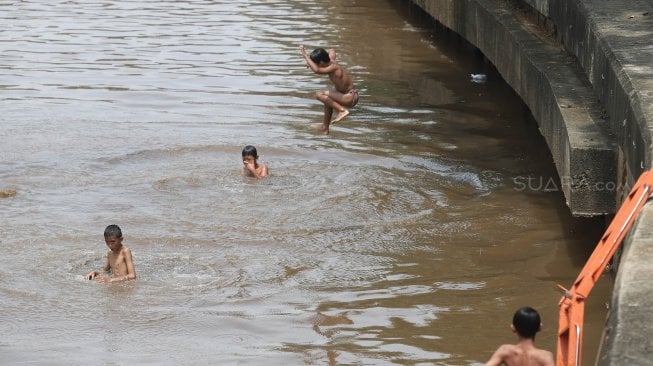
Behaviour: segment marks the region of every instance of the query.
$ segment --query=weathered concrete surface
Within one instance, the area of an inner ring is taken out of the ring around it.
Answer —
[[[653,96],[653,0],[521,0],[553,25],[557,38],[580,65],[561,72],[568,76],[580,71],[591,85],[592,93],[583,89],[582,96],[590,104],[599,100],[603,118],[593,120],[601,128],[595,129],[590,122],[581,126],[566,124],[585,117],[567,115],[568,94],[577,95],[575,86],[564,86],[549,70],[557,71],[564,62],[537,62],[539,56],[546,57],[550,50],[535,43],[515,26],[506,12],[516,12],[514,8],[506,10],[512,2],[505,0],[411,0],[448,28],[452,29],[480,49],[528,105],[539,124],[555,159],[561,179],[573,177],[576,152],[569,148],[575,144],[570,131],[600,135],[604,127],[615,140],[619,156],[605,175],[596,179],[616,180],[616,201],[618,205],[642,171],[652,169]],[[618,261],[618,269],[604,343],[597,363],[603,365],[653,365],[653,204],[648,202],[624,243],[624,250]],[[594,174],[594,169],[605,169],[607,150],[582,160]],[[576,193],[571,186],[565,193],[572,212],[576,214]],[[533,88],[532,79],[544,84],[540,90]],[[591,116],[592,109],[583,105]]]
[[[643,170],[651,169],[653,114],[653,1],[631,0],[627,1],[591,0],[573,1],[549,0],[550,6],[549,13],[558,30],[558,37],[569,51],[577,57],[607,113],[610,127],[616,136],[619,148],[618,181],[621,196],[627,193],[630,185]],[[603,365],[653,365],[653,285],[653,207],[649,201],[624,244],[624,250],[619,263],[603,348],[598,362]]]
[[[604,346],[596,361],[601,365],[653,365],[653,231],[651,230],[653,222],[653,211],[649,202],[648,208],[643,211],[638,220],[636,229],[631,234],[622,256],[617,274],[609,316],[605,331]]]
[[[599,100],[607,113],[611,130],[616,134],[621,155],[621,162],[627,170],[619,173],[637,177],[643,170],[651,166],[651,119],[653,115],[653,13],[653,1],[637,1],[591,0],[575,1],[549,0],[550,15],[556,25],[558,36],[565,46],[579,61],[594,89]]]
[[[616,205],[614,191],[604,188],[614,186],[617,178],[617,152],[616,147],[603,125],[607,126],[590,84],[576,60],[551,38],[524,19],[520,19],[516,10],[509,2],[486,0],[412,0],[444,26],[456,32],[480,50],[495,66],[509,85],[517,92],[528,107],[536,120],[553,156],[567,203],[572,213],[577,216],[591,216],[615,212]]]
[[[535,10],[544,16],[547,17],[549,16],[549,0],[522,0],[530,6]]]

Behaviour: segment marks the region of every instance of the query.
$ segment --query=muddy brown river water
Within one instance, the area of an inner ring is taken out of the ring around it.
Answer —
[[[540,310],[545,325],[536,343],[554,352],[559,294],[555,284],[570,286],[603,230],[602,219],[572,219],[565,205],[547,148],[521,103],[491,67],[461,43],[440,32],[403,2],[366,0],[292,1],[106,1],[0,1],[0,191],[0,228],[0,364],[7,365],[40,364],[169,365],[475,365],[485,362],[500,343],[515,341],[508,327],[515,309],[527,304]],[[339,60],[351,74],[362,98],[349,117],[325,138],[308,127],[321,119],[322,108],[312,93],[329,86],[326,79],[306,70],[298,45],[335,47]],[[82,274],[101,266],[106,250],[102,235],[105,225],[120,224],[128,247],[132,248],[138,280],[107,285],[85,281]],[[611,288],[611,278],[605,278],[593,292],[586,313],[586,362],[591,365],[597,348]],[[259,182],[240,176],[240,150],[253,143],[272,174]],[[470,83],[470,73],[487,73],[487,83]]]

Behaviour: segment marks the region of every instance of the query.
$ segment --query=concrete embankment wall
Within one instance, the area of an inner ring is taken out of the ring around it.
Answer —
[[[651,169],[653,117],[653,18],[650,0],[615,1],[601,0],[410,0],[444,26],[457,33],[481,51],[529,107],[552,153],[570,211],[578,217],[614,213],[642,171]],[[636,365],[653,364],[653,230],[653,206],[648,203],[623,245],[624,249],[618,260],[618,269],[604,342],[598,363],[604,365]]]
[[[633,0],[625,1],[578,1],[550,0],[548,13],[558,29],[558,38],[569,52],[577,58],[607,115],[610,128],[614,133],[619,149],[617,187],[627,188],[619,190],[617,200],[621,201],[634,180],[644,171],[652,168],[651,154],[653,150],[651,144],[653,124],[653,13],[653,2]],[[624,244],[624,250],[619,261],[616,279],[606,332],[605,344],[599,363],[606,365],[653,365],[653,244],[653,206],[649,201]]]

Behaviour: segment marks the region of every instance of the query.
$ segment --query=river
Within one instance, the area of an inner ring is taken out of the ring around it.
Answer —
[[[238,364],[243,365],[472,365],[485,362],[500,343],[516,341],[509,327],[514,310],[528,304],[541,312],[544,324],[536,344],[555,352],[559,291],[555,284],[570,286],[604,228],[602,219],[573,219],[566,208],[550,154],[522,103],[489,64],[460,42],[441,32],[404,2],[365,0],[293,1],[285,0],[199,1],[0,1],[0,190],[2,262],[0,270],[0,363],[7,365],[37,364],[172,365]],[[325,137],[309,127],[322,119],[322,105],[312,95],[330,86],[326,77],[310,73],[298,51],[299,46],[336,48],[338,61],[350,72],[360,93],[360,103]],[[101,233],[108,224],[121,225],[125,245],[132,250],[138,279],[124,283],[101,284],[84,280],[84,273],[101,267],[107,250]],[[606,277],[594,291],[586,311],[586,362],[594,358],[613,281]],[[272,175],[260,181],[240,176],[242,147],[253,144]],[[487,83],[471,83],[470,73],[487,73]]]

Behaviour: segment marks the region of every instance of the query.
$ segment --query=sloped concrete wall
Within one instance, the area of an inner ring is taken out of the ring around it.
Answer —
[[[563,192],[572,213],[578,215],[614,212],[640,174],[652,167],[653,95],[653,18],[651,2],[647,0],[612,1],[608,0],[495,0],[411,0],[443,25],[457,33],[481,50],[530,108],[550,149],[563,184],[570,182]],[[653,205],[648,202],[624,243],[623,255],[616,259],[618,269],[603,347],[597,363],[604,365],[653,365]],[[534,10],[548,23],[546,29],[555,31],[555,38],[565,56],[556,54],[555,45],[527,32],[516,20],[517,5],[525,5]],[[611,185],[616,189],[601,194],[591,188],[595,184]]]
[[[506,81],[521,97],[535,118],[554,158],[567,204],[574,216],[592,216],[613,213],[616,207],[615,192],[605,187],[616,187],[617,173],[617,149],[609,133],[593,91],[576,60],[555,43],[529,31],[515,18],[515,10],[509,2],[485,0],[412,0],[423,9],[446,27],[457,33],[479,49],[495,66]]]
[[[564,44],[566,49],[578,59],[607,115],[610,127],[616,136],[619,153],[618,170],[619,202],[627,194],[632,183],[645,170],[651,169],[653,117],[653,13],[653,4],[649,1],[630,0],[626,2],[602,0],[579,0],[573,1],[549,0],[549,14],[556,26],[559,40]],[[653,206],[648,202],[625,242],[623,254],[618,262],[618,268],[608,321],[605,332],[604,346],[598,362],[603,365],[653,365],[653,245]]]

